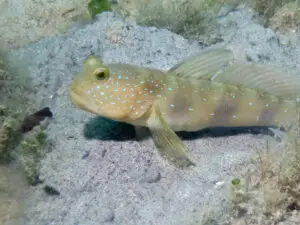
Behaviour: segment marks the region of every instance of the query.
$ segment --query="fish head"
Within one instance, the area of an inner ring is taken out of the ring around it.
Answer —
[[[105,65],[98,57],[90,56],[85,61],[83,71],[75,77],[69,89],[70,99],[73,104],[77,107],[88,112],[114,120],[128,122],[141,118],[150,108],[154,99],[149,93],[149,91],[146,87],[145,77],[137,67],[124,64],[111,64]]]

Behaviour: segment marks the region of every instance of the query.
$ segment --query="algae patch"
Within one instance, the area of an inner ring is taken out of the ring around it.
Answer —
[[[111,11],[111,7],[108,1],[109,0],[89,0],[88,3],[88,10],[92,18],[95,18],[96,15],[104,11]]]
[[[233,224],[238,224],[238,221],[244,221],[245,224],[249,223],[260,224],[274,224],[285,221],[292,224],[300,222],[300,163],[300,130],[298,127],[294,132],[289,132],[280,144],[280,152],[275,154],[270,151],[270,147],[268,144],[266,149],[259,149],[256,156],[253,160],[254,169],[249,170],[250,166],[244,171],[241,179],[244,183],[232,183],[228,185],[232,187],[230,190],[229,196],[235,211],[233,218]]]
[[[234,7],[240,1],[234,0],[224,0],[220,1],[210,0],[190,0],[186,1],[182,0],[177,1],[173,0],[163,0],[161,1],[157,0],[153,1],[141,0],[120,0],[114,8],[114,10],[118,12],[125,17],[135,21],[139,24],[146,26],[154,26],[158,28],[164,28],[190,39],[196,39],[208,45],[221,41],[221,37],[217,20],[218,13],[225,4]]]
[[[35,128],[35,132],[31,132],[24,135],[21,130],[23,121],[36,104],[34,100],[34,91],[29,78],[29,73],[26,67],[14,67],[6,58],[4,54],[0,54],[0,224],[17,224],[23,213],[23,194],[29,184],[35,184],[39,168],[38,166],[45,150],[46,136],[44,132],[44,123]]]
[[[22,163],[28,183],[32,185],[37,185],[37,184],[42,182],[39,178],[39,170],[41,165],[40,162],[47,152],[46,149],[46,135],[44,131],[45,127],[45,124],[44,126],[40,126],[36,127],[33,131],[26,135],[25,139],[21,142],[20,153],[20,159]]]

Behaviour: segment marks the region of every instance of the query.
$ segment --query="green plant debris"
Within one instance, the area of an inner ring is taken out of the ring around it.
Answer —
[[[236,178],[237,179],[233,179],[231,182],[233,186],[234,184],[236,186],[240,184],[240,179]]]
[[[31,100],[30,95],[31,90],[30,86],[30,82],[28,72],[24,69],[19,70],[8,65],[8,61],[3,53],[0,52],[0,103],[2,103],[0,106],[0,163],[7,163],[15,157],[13,153],[16,147],[20,142],[21,138],[21,134],[19,131],[20,126],[23,119],[27,112],[31,109],[33,100]]]
[[[29,184],[34,185],[40,183],[39,175],[40,163],[41,159],[43,158],[46,153],[46,135],[42,126],[39,126],[34,129],[34,132],[29,134],[29,137],[27,137],[23,140],[21,144],[20,155],[21,161],[23,165],[26,177]]]
[[[88,3],[88,10],[90,14],[91,17],[93,18],[98,14],[104,11],[111,11],[111,7],[108,1],[109,0],[89,0]]]
[[[14,120],[12,119],[6,118],[8,119],[5,119],[1,126],[0,131],[0,163],[6,163],[9,161],[10,153],[10,145],[13,134],[13,132]]]

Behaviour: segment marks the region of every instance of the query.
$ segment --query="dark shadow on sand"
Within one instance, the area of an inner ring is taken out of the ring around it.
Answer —
[[[135,140],[135,130],[133,126],[128,124],[114,121],[101,117],[95,117],[90,120],[84,127],[84,134],[85,138],[90,139],[97,139],[106,141],[110,140],[119,141],[131,140]],[[191,140],[200,138],[211,137],[223,137],[236,135],[243,134],[252,134],[256,135],[260,134],[274,136],[273,132],[266,127],[217,127],[211,128],[204,129],[200,131],[194,132],[176,132],[181,139],[186,140]],[[147,135],[150,135],[149,131]]]

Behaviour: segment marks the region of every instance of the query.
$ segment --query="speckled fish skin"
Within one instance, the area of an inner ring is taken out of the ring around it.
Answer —
[[[157,81],[159,77],[163,77],[164,74],[160,71],[137,67],[132,65],[112,64],[105,66],[109,71],[109,78],[104,81],[100,81],[95,78],[92,72],[91,73],[87,70],[77,76],[72,83],[70,90],[71,101],[78,107],[95,114],[99,115],[118,121],[127,122],[136,125],[141,125],[146,126],[146,121],[143,120],[154,102],[161,91],[161,86],[162,82]],[[104,65],[99,64],[100,67]]]
[[[230,127],[253,126],[279,126],[292,123],[297,118],[296,101],[285,100],[265,93],[261,93],[253,89],[203,80],[197,81],[191,81],[178,78],[171,82],[169,81],[164,90],[156,99],[163,116],[166,121],[174,131],[195,131],[209,127],[226,126]]]
[[[187,148],[173,131],[196,131],[204,128],[218,126],[287,126],[296,122],[298,118],[296,97],[300,97],[300,81],[299,77],[274,72],[267,68],[244,64],[237,64],[229,65],[232,59],[232,51],[221,49],[208,51],[182,61],[167,71],[163,71],[126,64],[104,64],[99,58],[91,56],[85,62],[83,72],[76,76],[70,88],[70,95],[72,103],[83,110],[118,121],[126,122],[135,126],[144,126],[150,129],[157,149],[177,166],[184,167],[195,165],[186,155]],[[221,75],[215,76],[222,66],[228,66],[227,70],[223,71]],[[96,78],[99,73],[103,75],[100,79]]]

